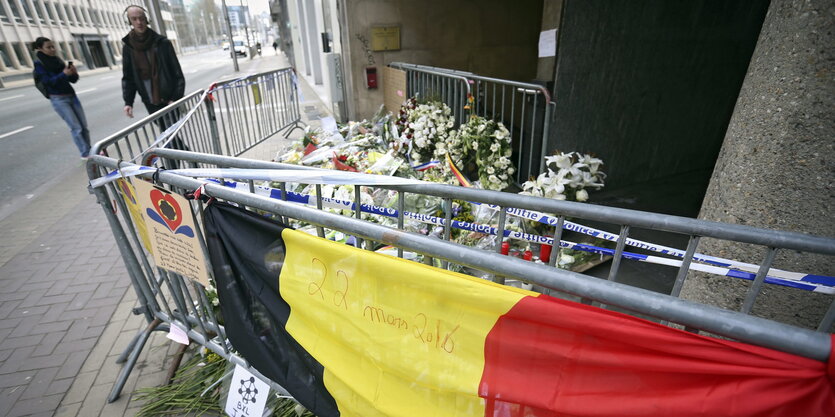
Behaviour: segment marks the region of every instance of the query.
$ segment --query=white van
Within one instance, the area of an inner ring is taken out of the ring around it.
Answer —
[[[233,44],[234,50],[237,55],[246,56],[247,56],[247,49],[248,49],[245,41],[244,38],[239,38],[235,37],[234,39],[233,37]]]

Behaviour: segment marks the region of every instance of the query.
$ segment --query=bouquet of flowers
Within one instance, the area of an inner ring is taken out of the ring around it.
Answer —
[[[585,202],[589,197],[587,188],[599,189],[603,187],[606,174],[600,170],[603,161],[590,155],[571,152],[569,153],[561,153],[545,157],[547,170],[539,175],[536,179],[523,183],[523,190],[520,194],[563,200]]]
[[[451,110],[446,104],[439,102],[430,102],[419,104],[413,98],[406,101],[401,109],[401,116],[398,122],[400,129],[400,135],[397,147],[401,153],[407,154],[413,165],[429,162],[435,155],[436,143],[444,143],[453,130],[454,122]]]
[[[459,169],[466,169],[473,161],[477,167],[478,178],[482,188],[499,191],[510,185],[515,169],[510,158],[512,153],[510,132],[502,123],[480,117],[472,114],[467,123],[461,126],[458,134],[450,137],[446,147],[452,160]]]

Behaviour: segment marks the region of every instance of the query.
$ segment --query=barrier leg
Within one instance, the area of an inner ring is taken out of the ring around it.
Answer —
[[[107,401],[111,403],[118,399],[125,384],[132,370],[135,365],[142,350],[150,335],[162,322],[160,319],[154,319],[142,332],[138,334],[131,352],[125,364],[122,368],[115,382]]]
[[[140,338],[146,330],[140,329],[135,335],[131,341],[128,345],[123,351],[117,359],[116,362],[118,364],[124,363],[127,359],[129,355],[133,350],[136,344]]]

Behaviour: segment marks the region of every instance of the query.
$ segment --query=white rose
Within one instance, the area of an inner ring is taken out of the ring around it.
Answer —
[[[492,145],[491,143],[490,149],[492,152],[496,152],[498,151],[500,147],[499,147],[498,143],[493,143]]]
[[[488,167],[487,170],[488,174],[493,174],[495,173],[495,169],[492,167]]]
[[[587,190],[582,189],[578,191],[577,190],[575,197],[577,201],[582,202],[587,201],[589,197]]]

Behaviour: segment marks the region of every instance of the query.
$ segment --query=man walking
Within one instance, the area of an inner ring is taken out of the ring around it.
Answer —
[[[132,29],[123,39],[123,69],[122,88],[124,104],[124,112],[127,117],[133,118],[133,105],[137,91],[149,114],[152,114],[184,96],[185,80],[180,65],[170,41],[150,28],[145,8],[132,4],[125,9],[125,14]],[[160,126],[164,129],[168,126]]]

